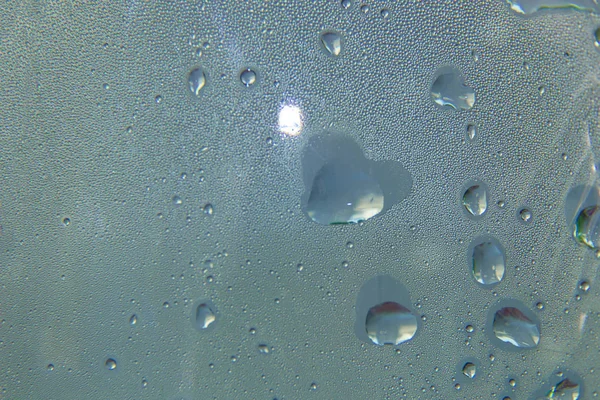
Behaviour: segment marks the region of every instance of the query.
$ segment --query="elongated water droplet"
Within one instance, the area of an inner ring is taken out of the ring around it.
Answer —
[[[505,270],[505,260],[504,253],[499,244],[492,241],[485,241],[474,246],[472,256],[472,272],[475,279],[480,283],[484,285],[490,285],[498,283],[503,279]]]
[[[196,68],[190,72],[188,78],[188,82],[190,90],[194,95],[199,96],[202,90],[206,83],[206,77],[204,71],[200,68]]]
[[[466,190],[463,196],[463,204],[466,209],[471,215],[476,216],[480,216],[484,214],[487,209],[487,193],[485,187],[481,185],[473,185]]]

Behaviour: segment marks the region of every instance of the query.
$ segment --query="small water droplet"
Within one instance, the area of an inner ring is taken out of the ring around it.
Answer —
[[[155,98],[155,102],[158,104],[160,104],[162,101],[162,97],[161,95],[157,95]]]
[[[457,382],[454,386],[456,390],[460,390],[461,389],[461,385],[458,383]]]
[[[354,248],[354,243],[350,241],[349,240],[346,244],[346,246],[349,250],[350,249]]]
[[[194,95],[200,96],[202,90],[206,84],[206,76],[204,72],[201,68],[197,68],[192,70],[189,74],[188,79],[189,88]]]
[[[474,90],[463,83],[463,79],[459,73],[453,69],[443,68],[436,73],[436,77],[431,87],[431,96],[434,102],[441,106],[448,106],[456,110],[469,110],[474,106],[475,100],[475,94]]]
[[[385,9],[382,9],[380,13],[383,19],[388,19],[390,14],[390,12],[389,10],[384,8]]]
[[[532,215],[531,211],[525,208],[519,211],[520,218],[525,222],[531,222]]]
[[[66,217],[65,216],[62,220],[63,225],[65,226],[69,226],[71,222],[70,219],[71,218]]]
[[[296,270],[297,268],[297,272],[302,272],[304,268],[305,267],[301,264],[298,264]]]
[[[327,52],[333,56],[336,57],[340,55],[342,48],[342,39],[340,35],[336,32],[328,31],[321,34],[320,39],[322,44]]]
[[[146,379],[142,379],[141,386],[142,384],[142,388],[144,388],[148,387],[149,384],[147,380]]]
[[[487,209],[487,191],[483,185],[473,185],[466,190],[463,196],[463,204],[466,209],[471,215],[476,216],[480,216],[484,214]]]
[[[472,379],[475,377],[476,373],[476,366],[474,363],[468,362],[466,363],[465,363],[462,369],[463,374],[468,377]]]
[[[196,308],[194,325],[197,330],[203,330],[208,328],[216,319],[216,315],[210,305],[206,303],[200,303]]]
[[[511,387],[515,387],[516,385],[516,380],[514,379],[509,379],[509,384]]]
[[[175,195],[172,199],[173,205],[180,206],[178,205],[182,205],[183,202],[180,196]]]
[[[48,364],[47,366],[47,370],[50,371],[54,371],[55,368],[53,364]]]
[[[106,368],[109,370],[115,370],[117,367],[117,362],[112,358],[108,358],[105,363]]]
[[[541,302],[537,302],[536,304],[536,308],[540,310],[544,309],[544,304]]]
[[[370,9],[368,5],[367,4],[362,4],[364,5],[361,5],[360,9],[364,14],[368,13]]]
[[[585,292],[589,291],[590,287],[590,285],[588,281],[581,281],[579,285],[580,290],[584,291]]]
[[[247,87],[251,86],[252,85],[256,82],[257,78],[256,74],[252,69],[248,68],[244,70],[243,70],[240,75],[240,81]]]
[[[465,328],[466,332],[471,333],[474,331],[474,327],[471,325],[467,325]]]
[[[405,342],[413,338],[417,330],[417,318],[405,307],[395,302],[384,302],[369,309],[366,319],[366,330],[368,335],[372,342],[378,345],[383,345],[388,344],[397,345]]]
[[[259,344],[258,347],[259,352],[262,354],[268,354],[270,351],[269,347],[265,344]]]
[[[477,130],[475,125],[471,124],[468,124],[466,130],[468,139],[472,141],[475,140],[477,134]]]
[[[203,212],[207,215],[213,215],[214,211],[212,204],[208,203],[203,206]]]
[[[129,322],[131,326],[135,326],[137,323],[137,319],[138,321],[136,314],[133,314],[130,318]]]
[[[490,285],[498,283],[503,279],[505,270],[505,259],[504,252],[497,242],[489,240],[475,245],[472,251],[472,272],[475,279],[480,283],[484,285]]]
[[[341,5],[344,9],[348,9],[351,5],[351,0],[341,0]]]
[[[310,389],[313,390],[317,390],[317,384],[313,382],[310,386]]]
[[[540,334],[539,327],[520,310],[514,307],[503,307],[494,314],[493,327],[493,332],[496,337],[502,341],[509,343],[516,347],[523,348],[532,348],[538,345],[540,338]]]

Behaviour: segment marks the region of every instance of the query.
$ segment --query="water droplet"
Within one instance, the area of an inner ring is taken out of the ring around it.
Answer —
[[[172,199],[173,205],[180,206],[178,205],[182,205],[183,202],[180,196],[175,195]]]
[[[458,383],[457,382],[454,386],[456,390],[460,390],[461,389],[461,385]]]
[[[131,326],[135,326],[137,323],[137,318],[136,314],[133,314],[130,318],[129,322]]]
[[[515,387],[516,385],[516,380],[514,379],[509,379],[509,384],[511,387]]]
[[[536,308],[540,310],[544,309],[544,304],[541,302],[537,302],[536,304]]]
[[[357,166],[347,163],[334,162],[326,164],[319,170],[314,178],[307,206],[307,213],[312,220],[321,224],[339,224],[356,223],[373,217],[382,211],[384,202],[382,190],[376,180]]]
[[[69,226],[71,222],[70,219],[71,218],[66,217],[65,216],[62,220],[63,225],[65,226]]]
[[[364,14],[368,13],[370,9],[368,5],[367,4],[362,4],[364,5],[361,5],[360,9]]]
[[[467,325],[465,328],[466,332],[471,333],[474,331],[474,327],[471,325]]]
[[[480,283],[484,285],[490,285],[498,283],[503,279],[505,268],[505,259],[504,252],[497,241],[493,240],[487,240],[473,246],[472,251],[472,272],[475,279]]]
[[[144,388],[148,387],[149,384],[147,380],[146,379],[142,379],[141,386],[142,384],[142,388]]]
[[[310,389],[313,390],[317,390],[317,384],[313,382],[310,386]]]
[[[579,285],[580,290],[584,291],[585,292],[589,291],[590,287],[590,285],[588,281],[581,281]]]
[[[394,302],[385,302],[370,308],[366,318],[366,330],[368,335],[372,342],[378,345],[390,344],[397,345],[407,341],[413,338],[417,330],[417,319],[406,307]]]
[[[342,48],[342,39],[340,35],[336,32],[328,31],[321,34],[320,39],[322,44],[327,52],[331,55],[335,57],[339,56],[341,52]]]
[[[469,110],[474,106],[475,100],[475,93],[473,89],[463,84],[463,79],[459,73],[455,70],[447,68],[442,68],[436,73],[436,77],[431,87],[431,95],[434,102],[441,106],[448,106],[457,110]]]
[[[532,215],[531,211],[525,208],[524,208],[519,211],[519,215],[523,222],[531,222],[532,216]]]
[[[350,241],[349,240],[346,244],[346,246],[349,250],[350,249],[354,248],[354,243]]]
[[[162,97],[161,95],[157,95],[155,98],[155,102],[158,104],[162,102]]]
[[[493,327],[493,332],[495,336],[503,342],[509,343],[516,347],[523,348],[532,348],[538,345],[540,338],[540,334],[539,327],[520,310],[514,307],[503,307],[494,314]]]
[[[596,1],[584,0],[536,0],[534,1],[530,0],[507,0],[507,2],[513,11],[520,14],[531,14],[544,9],[555,8],[573,8],[579,10],[583,10],[591,12],[596,12]]]
[[[344,9],[348,9],[351,5],[351,0],[341,0],[341,5]]]
[[[259,344],[258,347],[259,352],[262,354],[268,354],[270,351],[269,347],[265,344]]]
[[[478,184],[470,187],[466,190],[463,196],[462,201],[464,206],[469,213],[474,216],[480,216],[484,214],[487,209],[487,192],[484,186]]]
[[[596,29],[594,35],[595,41],[595,45],[598,47],[600,47],[600,27]]]
[[[55,368],[53,364],[48,364],[47,366],[47,370],[50,371],[54,371]]]
[[[207,215],[213,215],[214,211],[213,206],[209,203],[208,203],[203,206],[203,212]]]
[[[387,19],[389,18],[390,12],[389,10],[384,8],[385,9],[382,9],[380,13],[382,17],[382,18]]]
[[[241,72],[240,77],[240,81],[247,87],[251,86],[252,85],[256,82],[257,78],[256,74],[252,69],[248,68]]]
[[[201,68],[196,68],[189,73],[188,80],[189,87],[192,93],[197,96],[200,96],[201,91],[206,84],[206,76],[204,72]]]
[[[117,367],[117,362],[112,358],[108,358],[105,363],[106,368],[109,370],[115,370]]]
[[[546,396],[547,399],[561,398],[579,400],[580,392],[579,384],[567,378],[562,380],[552,387]]]
[[[466,362],[468,363],[465,363],[462,369],[463,374],[468,377],[472,379],[475,377],[476,373],[476,365],[470,362]]]
[[[216,319],[216,315],[212,308],[209,304],[205,303],[200,303],[196,308],[195,317],[195,321],[194,325],[196,329],[201,330],[207,329]]]
[[[573,234],[577,242],[586,246],[594,250],[598,249],[600,242],[600,225],[599,221],[600,217],[600,206],[594,205],[581,210],[576,219]]]
[[[466,130],[467,135],[468,139],[472,141],[475,140],[477,134],[477,130],[476,126],[472,124],[468,124]]]

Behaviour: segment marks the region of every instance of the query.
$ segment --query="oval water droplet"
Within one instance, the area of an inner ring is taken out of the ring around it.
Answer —
[[[515,307],[503,307],[494,313],[493,328],[493,332],[496,338],[504,342],[509,343],[516,347],[523,348],[533,348],[538,345],[540,338],[540,333],[539,326],[535,323],[520,310]]]
[[[342,50],[342,39],[340,35],[336,32],[328,31],[321,34],[320,39],[323,46],[327,53],[335,57],[339,56]]]
[[[600,206],[594,205],[585,208],[581,210],[576,219],[573,234],[577,242],[590,248],[596,250],[600,244]]]
[[[211,324],[215,322],[216,318],[216,314],[211,305],[206,302],[203,302],[196,307],[195,315],[194,326],[197,330],[204,330],[208,328]]]
[[[205,87],[206,83],[206,76],[204,72],[201,68],[196,68],[191,71],[188,76],[188,83],[190,91],[196,96],[200,96],[201,90]]]
[[[466,130],[467,136],[469,140],[473,141],[476,139],[477,133],[477,129],[475,125],[473,124],[468,124]]]
[[[487,191],[484,185],[478,184],[470,187],[465,191],[462,200],[463,205],[468,212],[473,216],[477,217],[482,215],[486,212],[487,208]]]
[[[484,239],[486,240],[478,239],[472,242],[471,264],[473,276],[478,283],[485,285],[491,285],[499,283],[503,279],[505,271],[505,257],[503,249],[495,239],[489,238]]]
[[[371,308],[367,315],[365,324],[367,333],[372,342],[378,345],[382,345],[386,344],[397,345],[407,341],[413,338],[417,330],[417,318],[406,307],[394,302],[385,302]]]
[[[448,106],[457,110],[469,110],[474,106],[475,100],[475,93],[473,89],[465,85],[461,76],[456,70],[449,68],[442,68],[436,73],[436,77],[431,87],[431,96],[434,102],[441,106]]]

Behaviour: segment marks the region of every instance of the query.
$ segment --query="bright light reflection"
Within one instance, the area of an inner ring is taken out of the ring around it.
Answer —
[[[297,136],[301,133],[303,126],[303,115],[301,110],[298,106],[287,104],[282,107],[279,112],[278,124],[280,132],[286,135],[291,136]]]

